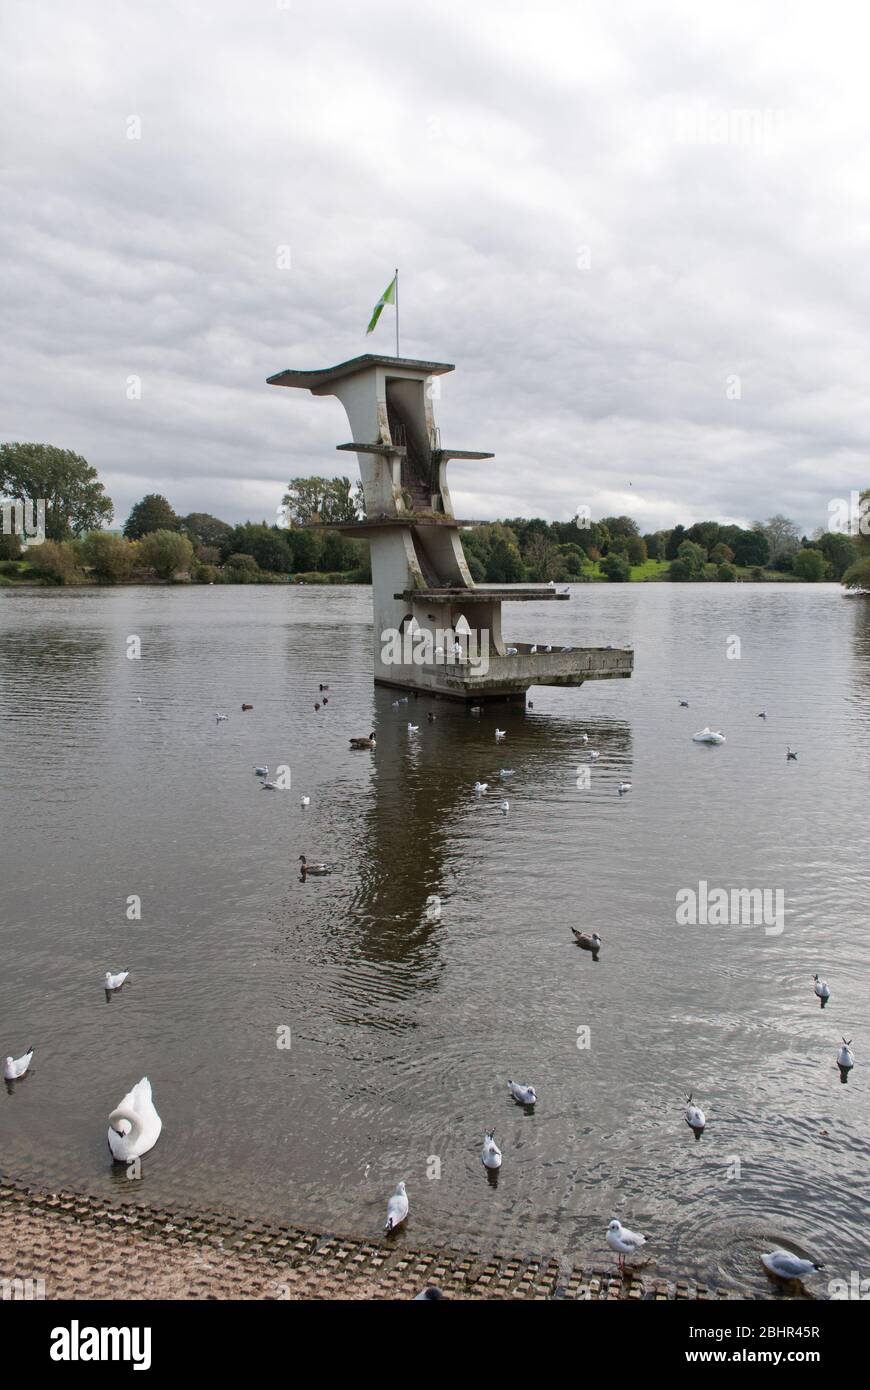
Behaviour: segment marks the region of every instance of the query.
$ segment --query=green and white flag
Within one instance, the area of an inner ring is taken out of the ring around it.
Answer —
[[[367,334],[372,332],[375,328],[377,324],[383,308],[387,304],[395,304],[396,298],[397,274],[390,283],[377,303],[375,307],[370,321],[366,330]]]

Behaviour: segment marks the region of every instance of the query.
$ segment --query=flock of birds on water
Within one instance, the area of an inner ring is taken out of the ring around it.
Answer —
[[[154,1147],[162,1131],[162,1121],[156,1109],[149,1080],[144,1076],[124,1097],[108,1118],[107,1142],[114,1161],[126,1164],[138,1159]],[[760,1255],[763,1266],[774,1279],[795,1284],[825,1266],[779,1248]],[[647,1244],[647,1237],[624,1226],[613,1218],[606,1229],[606,1243],[616,1253],[619,1272],[625,1272],[625,1259]],[[405,1181],[400,1181],[388,1201],[384,1231],[391,1234],[406,1222],[410,1208]],[[32,1045],[19,1058],[5,1057],[4,1079],[10,1092],[28,1073],[36,1049]],[[492,1176],[501,1168],[503,1157],[493,1129],[485,1130],[480,1155],[484,1167]],[[690,1093],[686,1098],[684,1119],[698,1141],[708,1125],[706,1115]],[[511,1098],[529,1113],[537,1105],[536,1087],[508,1079],[507,1085]],[[598,961],[603,939],[597,932],[586,932],[570,926],[577,946],[591,953],[593,963]],[[841,1081],[845,1084],[855,1063],[850,1039],[844,1039],[836,1057]],[[123,988],[131,974],[129,969],[118,972],[106,971],[102,983],[108,999]],[[304,854],[299,856],[301,878],[330,875],[332,866],[318,861],[309,861]],[[720,745],[727,741],[723,732],[706,727],[692,736],[695,742]],[[378,743],[375,730],[367,736],[350,737],[349,744],[353,751],[374,751]],[[813,978],[814,993],[824,1010],[832,995],[827,982],[815,974]],[[428,896],[424,915],[429,923],[441,920],[441,901],[436,895]],[[279,784],[269,780],[268,764],[253,767],[265,790],[280,790]],[[430,1285],[417,1295],[415,1300],[432,1301],[445,1297],[439,1288]],[[329,684],[320,684],[315,713],[329,703]],[[477,781],[472,789],[478,797],[488,792],[489,783]],[[508,731],[495,727],[495,741],[503,745]],[[631,783],[621,782],[616,789],[620,797],[631,790]],[[505,780],[514,775],[514,769],[502,768],[498,776]],[[418,734],[421,726],[408,722],[409,737]],[[394,710],[408,703],[407,695],[392,702]],[[595,763],[601,754],[595,749],[588,750],[589,761]],[[797,761],[797,753],[787,746],[786,761]],[[227,713],[214,715],[217,725],[229,720]],[[506,815],[511,803],[502,799],[499,809]],[[471,705],[469,713],[480,716],[483,707]],[[311,804],[307,793],[299,801],[303,809]],[[254,706],[243,702],[242,713],[252,712]],[[588,746],[588,733],[580,734],[581,743]],[[429,711],[428,723],[435,723],[437,716]],[[680,699],[680,708],[689,708],[688,700]],[[760,711],[757,717],[767,720],[767,711]]]

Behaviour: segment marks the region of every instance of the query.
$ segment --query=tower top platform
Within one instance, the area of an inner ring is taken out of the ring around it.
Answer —
[[[333,366],[321,369],[307,370],[287,369],[267,378],[267,384],[315,390],[321,387],[351,376],[379,367],[391,369],[404,376],[425,377],[445,374],[454,370],[454,364],[450,364],[371,354],[365,354]]]

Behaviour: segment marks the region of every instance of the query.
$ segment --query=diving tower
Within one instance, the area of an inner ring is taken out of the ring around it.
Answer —
[[[477,584],[470,576],[459,533],[472,523],[456,520],[447,483],[447,462],[491,460],[491,453],[442,447],[433,412],[433,379],[455,369],[450,364],[367,354],[319,371],[286,370],[267,378],[268,384],[309,390],[315,396],[335,395],[345,408],[353,440],[336,448],[358,455],[365,505],[364,519],[330,528],[370,543],[374,618],[374,682],[469,702],[522,699],[531,685],[579,686],[586,680],[630,678],[634,654],[628,649],[570,646],[543,651],[544,637],[539,645],[505,640],[501,627],[503,602],[565,601],[570,595],[546,584],[522,585]]]

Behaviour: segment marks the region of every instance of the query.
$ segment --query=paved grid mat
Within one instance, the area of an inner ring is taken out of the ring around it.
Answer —
[[[485,1255],[475,1251],[413,1249],[404,1244],[312,1233],[292,1226],[235,1219],[224,1214],[116,1204],[76,1193],[44,1191],[0,1178],[0,1281],[42,1280],[47,1299],[411,1299],[427,1284],[437,1284],[449,1299],[714,1300],[746,1297],[737,1289],[711,1286],[640,1269],[621,1279],[610,1269],[579,1268],[567,1261],[538,1256]],[[3,1282],[3,1297],[22,1297],[21,1286]]]

